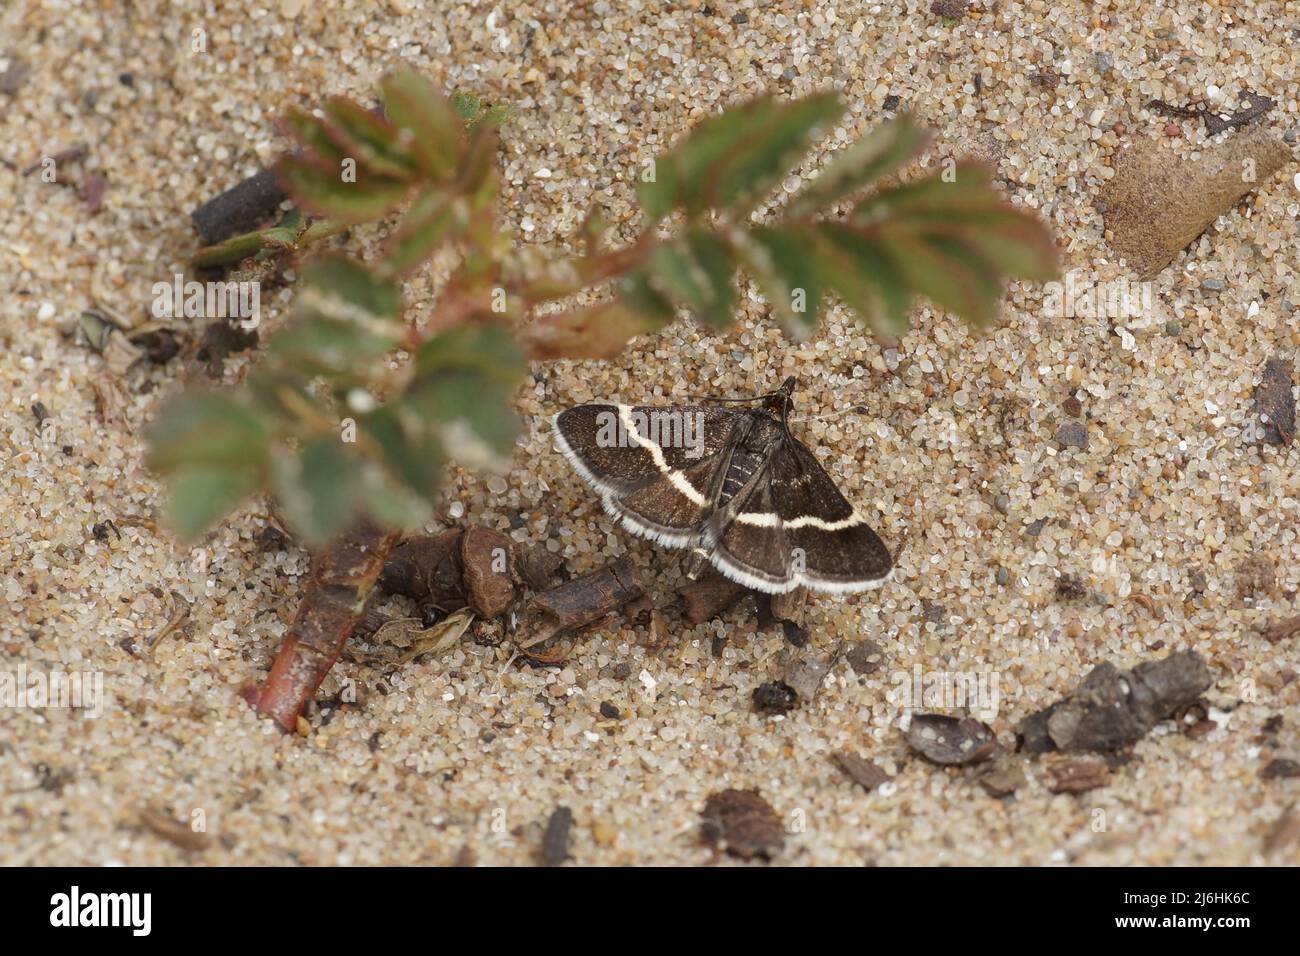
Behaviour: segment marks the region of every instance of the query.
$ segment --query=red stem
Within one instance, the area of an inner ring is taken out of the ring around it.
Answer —
[[[365,605],[385,562],[400,536],[366,522],[357,525],[314,559],[312,576],[291,628],[282,645],[264,685],[246,689],[244,697],[261,714],[271,717],[285,732],[296,732],[300,715],[323,681],[363,614]]]

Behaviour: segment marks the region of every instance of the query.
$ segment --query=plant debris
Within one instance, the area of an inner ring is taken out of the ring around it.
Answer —
[[[560,554],[552,552],[543,546],[534,544],[525,546],[516,550],[514,568],[517,579],[533,591],[544,591],[553,584],[564,565],[564,559]]]
[[[514,588],[511,570],[511,542],[507,536],[496,530],[480,527],[467,528],[461,538],[461,561],[463,569],[463,579],[468,595],[469,606],[481,617],[491,619],[503,615],[514,599]]]
[[[569,858],[569,842],[573,819],[572,811],[568,807],[559,806],[552,813],[547,823],[542,841],[539,856],[544,866],[559,866]]]
[[[754,791],[730,789],[710,795],[702,812],[701,837],[705,843],[742,859],[772,860],[784,847],[785,834],[782,822],[771,805]]]
[[[851,780],[868,792],[893,779],[889,774],[876,764],[849,751],[839,750],[830,755],[835,766]]]
[[[752,592],[747,588],[711,570],[695,581],[687,582],[678,592],[682,605],[683,618],[691,625],[700,624],[722,614]]]
[[[1199,159],[1185,159],[1145,138],[1128,146],[1115,160],[1116,175],[1104,185],[1099,198],[1105,205],[1106,236],[1114,250],[1123,257],[1141,280],[1151,280],[1223,213],[1268,180],[1292,158],[1290,147],[1263,129],[1254,129],[1203,149]],[[1253,168],[1255,175],[1244,181],[1242,168]]]
[[[1117,750],[1131,745],[1143,737],[1155,724],[1194,702],[1212,683],[1208,669],[1199,655],[1192,651],[1178,651],[1161,660],[1143,663],[1129,671],[1122,671],[1106,661],[1093,669],[1079,686],[1064,699],[1026,718],[1020,728],[1024,749],[1032,753],[1043,753],[1055,750],[1100,751]]]
[[[1254,392],[1255,407],[1262,424],[1262,441],[1268,444],[1285,445],[1291,442],[1296,432],[1296,409],[1293,391],[1294,368],[1291,362],[1275,358],[1266,361],[1261,380]]]
[[[207,833],[196,831],[189,825],[183,821],[175,819],[170,813],[153,806],[146,806],[139,811],[140,822],[154,833],[187,851],[201,851],[211,847],[212,839]]]
[[[1110,768],[1104,759],[1093,757],[1081,757],[1055,760],[1046,765],[1046,780],[1048,788],[1054,793],[1080,793],[1108,785],[1110,778]]]
[[[565,631],[586,626],[625,606],[644,594],[644,588],[629,558],[625,555],[606,566],[536,596],[529,602],[526,612],[526,621],[520,631],[528,636],[519,646],[523,649],[540,644]]]
[[[206,245],[214,245],[236,235],[250,231],[274,215],[286,195],[273,170],[263,170],[245,179],[192,211],[190,215],[191,221]]]
[[[1246,89],[1241,95],[1241,99],[1248,105],[1227,115],[1215,110],[1204,103],[1186,107],[1180,107],[1159,99],[1153,99],[1146,104],[1147,108],[1162,115],[1191,119],[1201,119],[1204,123],[1207,133],[1212,136],[1227,130],[1234,129],[1247,124],[1264,115],[1276,105],[1276,100]]]
[[[907,741],[912,748],[929,760],[939,765],[961,765],[981,762],[992,756],[996,748],[996,737],[987,724],[970,717],[959,718],[941,714],[913,714],[905,735]]]
[[[385,563],[378,582],[383,591],[408,597],[420,604],[430,603],[447,611],[457,610],[467,605],[467,596],[464,584],[461,540],[464,532],[458,528],[435,535],[410,537],[398,545]]]

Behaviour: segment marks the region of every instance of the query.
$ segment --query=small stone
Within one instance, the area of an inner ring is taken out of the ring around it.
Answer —
[[[841,750],[833,753],[831,758],[835,765],[849,778],[869,792],[893,778],[876,764],[848,751]]]
[[[1273,760],[1259,771],[1259,777],[1264,780],[1285,779],[1300,777],[1300,763],[1295,760],[1284,758],[1279,758]]]
[[[1083,411],[1081,402],[1076,396],[1072,395],[1066,398],[1062,406],[1064,412],[1071,417],[1078,418],[1082,416]]]
[[[905,736],[908,743],[920,754],[935,763],[942,765],[957,765],[981,762],[992,756],[996,748],[996,739],[991,729],[982,722],[970,717],[962,718],[937,714],[913,714]]]
[[[707,800],[702,812],[701,837],[708,845],[719,846],[731,855],[744,859],[759,859],[770,860],[783,849],[785,837],[782,821],[770,804],[755,792],[735,789],[728,789],[712,795]]]
[[[897,110],[901,102],[901,97],[895,94],[889,94],[884,98],[883,107],[884,111],[893,111]]]
[[[622,714],[619,708],[610,701],[602,701],[599,706],[599,712],[602,718],[613,720],[617,720],[622,718]]]
[[[994,497],[993,504],[995,509],[1001,514],[1005,516],[1009,514],[1011,502],[1009,496],[1004,493],[999,493]]]
[[[1062,448],[1070,448],[1087,449],[1089,444],[1086,425],[1079,421],[1073,420],[1062,423],[1055,434],[1055,441]]]
[[[798,702],[798,696],[793,688],[780,680],[763,684],[756,688],[752,695],[753,706],[757,712],[764,714],[785,714],[794,708]]]
[[[1169,337],[1176,338],[1181,334],[1182,328],[1181,324],[1175,320],[1168,320],[1164,326],[1164,334]]]
[[[1043,517],[1032,522],[1026,527],[1025,534],[1031,538],[1037,538],[1051,518]]]
[[[1203,291],[1212,292],[1221,292],[1225,287],[1225,283],[1222,279],[1212,278],[1207,278],[1202,281],[1200,286]]]
[[[742,12],[734,14],[731,18],[731,22],[736,25],[742,25],[749,22],[749,16],[745,13]]]
[[[553,811],[547,823],[539,854],[542,864],[548,866],[558,866],[569,858],[569,838],[574,816],[569,808],[560,806]]]
[[[1026,779],[1022,770],[1018,766],[1003,765],[991,767],[978,778],[981,786],[989,795],[998,798],[1010,796],[1026,784]]]
[[[941,17],[952,19],[958,19],[965,16],[968,9],[968,0],[934,0],[930,7],[931,12]]]
[[[1109,74],[1114,68],[1114,57],[1110,54],[1105,52],[1097,53],[1096,64],[1098,72],[1104,75]]]
[[[846,659],[856,674],[861,675],[868,675],[879,669],[883,661],[883,652],[880,645],[870,640],[865,640],[855,644],[846,654]]]
[[[612,824],[604,821],[596,821],[591,825],[592,839],[597,845],[603,847],[608,847],[613,845],[617,841],[618,832]]]
[[[1000,586],[1006,586],[1010,581],[1010,573],[1005,567],[997,566],[995,573],[995,581]]]
[[[1046,768],[1047,786],[1054,793],[1081,793],[1104,786],[1110,781],[1110,769],[1105,760],[1098,758],[1070,758],[1051,762]]]
[[[1266,443],[1276,445],[1286,445],[1294,438],[1296,431],[1296,410],[1293,388],[1293,363],[1273,357],[1266,362],[1260,384],[1256,388],[1254,394],[1256,413],[1263,423],[1262,440]]]

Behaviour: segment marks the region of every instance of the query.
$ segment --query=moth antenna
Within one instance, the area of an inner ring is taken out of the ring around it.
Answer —
[[[794,424],[823,420],[849,414],[867,414],[867,410],[865,406],[859,405],[855,405],[848,408],[825,413],[821,415],[804,417],[790,420]]]

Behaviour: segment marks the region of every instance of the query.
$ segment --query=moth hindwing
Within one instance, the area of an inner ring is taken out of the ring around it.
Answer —
[[[779,594],[800,587],[835,593],[859,591],[887,581],[894,565],[888,548],[843,495],[809,449],[792,435],[786,422],[795,381],[789,378],[779,391],[753,399],[760,406],[734,409],[715,404],[657,407],[604,404],[579,405],[561,412],[553,420],[557,446],[581,476],[600,494],[604,509],[631,531],[669,547],[698,549],[724,576],[755,590]]]

